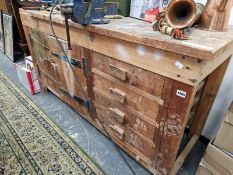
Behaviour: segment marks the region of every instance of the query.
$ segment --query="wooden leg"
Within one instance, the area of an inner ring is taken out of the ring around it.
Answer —
[[[176,160],[176,161],[173,167],[171,175],[176,175],[179,169],[180,169],[184,162],[186,158],[192,149],[193,147],[197,142],[199,138],[199,136],[195,135],[194,135],[186,146],[182,152]]]
[[[195,144],[198,140],[204,127],[207,118],[212,106],[223,78],[229,62],[230,58],[229,58],[221,65],[209,76],[207,80],[200,100],[197,108],[195,114],[192,127],[191,126],[190,135],[192,136],[189,142],[186,146],[185,148],[176,160],[174,164],[173,168],[171,172],[171,175],[175,175],[178,171],[184,162],[187,156]],[[195,92],[200,88],[196,88],[193,93],[197,93]],[[200,87],[202,87],[201,84]]]
[[[187,122],[190,111],[196,92],[195,88],[191,86],[186,85],[176,81],[172,81],[171,93],[169,101],[167,107],[167,113],[161,119],[160,125],[160,129],[161,139],[159,147],[159,153],[157,157],[156,164],[156,169],[157,169],[161,172],[166,175],[171,174],[172,169],[174,165],[182,138],[184,132],[185,126]],[[181,91],[185,92],[186,96],[184,98],[177,95],[177,91]]]
[[[211,73],[207,79],[205,87],[201,98],[194,116],[193,123],[190,129],[190,134],[189,132],[190,137],[194,135],[201,135],[203,129],[209,113],[213,104],[220,86],[226,71],[227,67],[229,63],[230,58],[220,65],[212,74]]]

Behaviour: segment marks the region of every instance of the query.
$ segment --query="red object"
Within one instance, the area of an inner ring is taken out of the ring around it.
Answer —
[[[17,72],[17,76],[19,81],[23,86],[26,89],[33,95],[37,93],[41,92],[41,87],[40,89],[39,81],[37,77],[36,72],[35,70],[30,70],[26,68],[24,63],[17,63],[19,64],[15,64],[16,72]]]
[[[159,7],[156,8],[147,10],[145,16],[145,21],[152,22],[154,21],[156,15],[159,11]]]
[[[35,89],[33,83],[32,76],[31,72],[27,71],[26,74],[28,81],[31,92],[32,95],[36,94],[35,93]]]

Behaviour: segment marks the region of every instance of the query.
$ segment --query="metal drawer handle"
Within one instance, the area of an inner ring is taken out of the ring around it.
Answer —
[[[125,81],[127,80],[127,71],[123,69],[117,67],[111,64],[109,66],[110,70],[110,74],[116,78],[120,80]]]
[[[115,88],[109,88],[109,92],[112,97],[118,102],[122,104],[124,104],[126,100],[126,94],[123,92]]]
[[[112,108],[110,107],[109,109],[112,117],[117,121],[122,124],[125,122],[125,113],[124,113],[116,108]]]
[[[116,125],[111,125],[109,126],[111,130],[112,130],[114,134],[118,139],[123,140],[124,139],[124,135],[125,131],[121,128]]]

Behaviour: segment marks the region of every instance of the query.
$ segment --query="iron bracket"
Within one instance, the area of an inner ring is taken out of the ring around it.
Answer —
[[[68,91],[61,88],[59,88],[64,94],[72,98],[73,99],[81,105],[86,107],[91,114],[93,112],[92,107],[92,101],[90,100],[86,100],[81,97],[77,96],[73,94]]]

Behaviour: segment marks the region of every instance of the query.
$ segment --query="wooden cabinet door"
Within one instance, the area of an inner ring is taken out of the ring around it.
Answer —
[[[65,40],[59,39],[59,43],[60,42],[66,54],[65,56],[54,36],[49,36],[48,38],[49,56],[51,61],[55,64],[54,67],[57,73],[57,84],[58,84],[61,97],[64,101],[86,116],[89,116],[89,110],[88,106],[87,101],[89,97],[89,93],[91,88],[90,83],[92,82],[88,81],[90,77],[89,71],[90,69],[88,64],[91,56],[91,51],[72,43],[72,50],[68,51],[67,47],[67,43]]]
[[[52,68],[50,61],[49,55],[48,40],[48,36],[43,33],[37,30],[32,29],[28,29],[28,35],[29,35],[28,39],[28,43],[32,44],[31,45],[31,49],[30,51],[33,59],[33,63],[39,67],[37,68],[52,79],[52,77],[55,81],[55,78],[54,77],[58,78],[56,77],[58,76],[51,76],[56,73],[52,71],[54,71]]]

